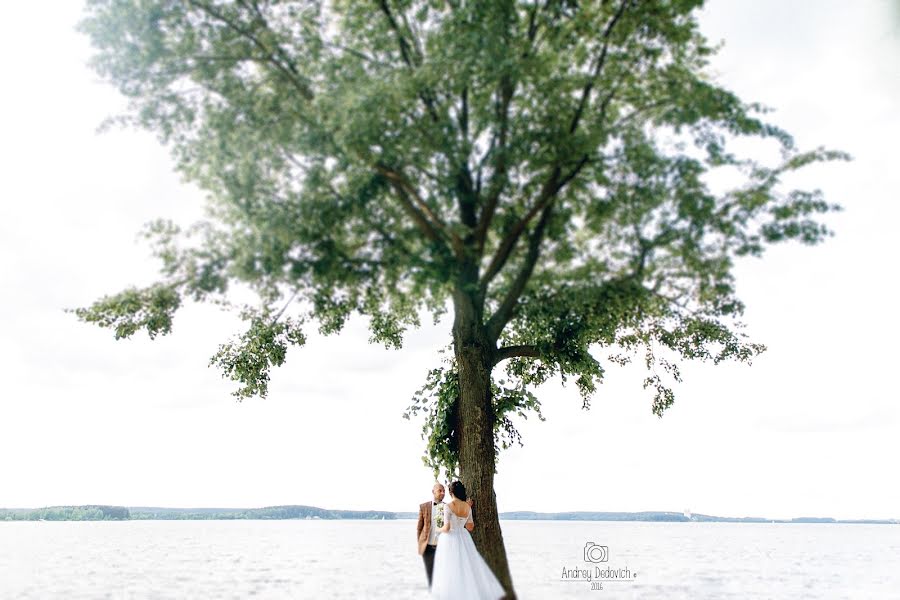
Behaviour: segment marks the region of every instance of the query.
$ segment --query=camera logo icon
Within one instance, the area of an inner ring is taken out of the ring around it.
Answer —
[[[608,555],[609,551],[607,546],[598,545],[592,542],[587,542],[584,549],[584,558],[585,562],[591,562],[595,563],[606,562],[608,561]]]

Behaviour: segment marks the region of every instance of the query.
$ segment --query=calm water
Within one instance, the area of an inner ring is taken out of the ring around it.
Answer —
[[[0,522],[0,599],[93,598],[365,598],[420,599],[425,596],[425,577],[420,557],[416,553],[414,520],[392,521],[147,521],[109,522]],[[515,582],[521,599],[590,598],[663,598],[667,599],[738,598],[900,598],[900,526],[876,525],[641,523],[506,521],[503,530]],[[563,568],[595,570],[583,559],[586,542],[608,546],[608,562],[597,564],[624,572],[634,581],[604,581],[602,590],[591,591],[591,582],[561,580]]]

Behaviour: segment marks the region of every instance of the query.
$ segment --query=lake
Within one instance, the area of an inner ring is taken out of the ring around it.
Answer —
[[[420,599],[426,596],[425,574],[415,543],[415,521],[242,520],[229,521],[17,522],[0,522],[0,599],[251,598]],[[900,525],[675,523],[539,521],[501,521],[513,575],[520,599],[588,598],[743,599],[899,598],[900,590]],[[591,543],[607,547],[606,562],[585,562],[585,545]],[[563,570],[580,573],[580,578],[563,579]],[[608,580],[616,573],[625,580]],[[582,578],[586,570],[592,581]]]

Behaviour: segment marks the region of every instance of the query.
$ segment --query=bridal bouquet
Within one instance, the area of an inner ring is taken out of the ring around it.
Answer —
[[[438,513],[435,517],[435,521],[438,528],[442,528],[444,524],[444,502],[440,502],[434,506],[438,509]]]

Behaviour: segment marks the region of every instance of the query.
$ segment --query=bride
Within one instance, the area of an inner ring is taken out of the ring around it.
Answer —
[[[466,489],[460,481],[454,481],[448,486],[452,500],[444,506],[443,525],[439,530],[441,533],[435,554],[431,590],[431,597],[438,600],[454,600],[471,599],[496,600],[504,597],[505,593],[501,585],[477,550],[469,532],[465,527],[466,523],[472,523],[471,508],[466,502]]]

